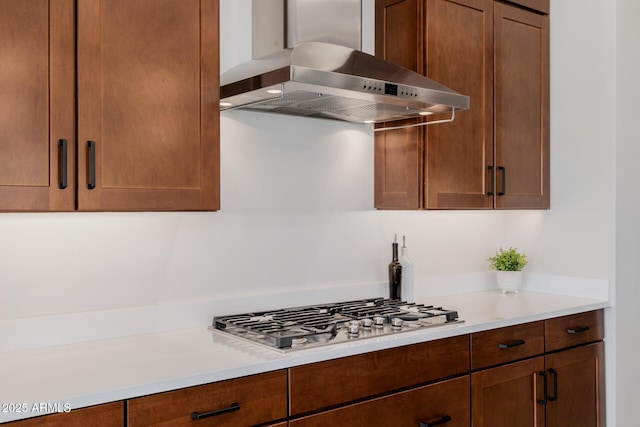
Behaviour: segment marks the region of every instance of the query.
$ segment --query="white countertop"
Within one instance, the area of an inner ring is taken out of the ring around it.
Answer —
[[[450,296],[429,298],[428,303],[456,310],[464,323],[414,331],[386,337],[369,339],[292,352],[285,354],[234,338],[217,331],[209,331],[205,324],[201,328],[139,335],[41,348],[0,353],[0,423],[44,414],[30,411],[35,405],[38,409],[41,403],[55,403],[77,408],[170,390],[367,352],[448,337],[607,307],[609,302],[603,299],[584,298],[546,293],[522,291],[518,294],[503,295],[500,291],[485,291]],[[27,412],[16,412],[16,407],[29,408]]]

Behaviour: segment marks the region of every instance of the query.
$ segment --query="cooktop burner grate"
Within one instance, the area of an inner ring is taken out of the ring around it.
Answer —
[[[287,351],[365,338],[382,336],[421,328],[461,322],[456,311],[431,306],[381,298],[368,299],[291,308],[214,317],[212,328],[282,351]]]

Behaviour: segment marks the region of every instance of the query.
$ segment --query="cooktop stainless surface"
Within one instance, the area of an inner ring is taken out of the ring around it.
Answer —
[[[380,298],[372,298],[352,301],[324,304],[214,317],[210,328],[283,352],[303,349],[332,344],[396,334],[423,328],[428,328],[463,322],[458,316],[457,311],[422,304],[408,303],[403,301]]]

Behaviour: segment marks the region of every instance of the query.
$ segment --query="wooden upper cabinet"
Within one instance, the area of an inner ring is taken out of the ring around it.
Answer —
[[[547,16],[520,6],[513,6],[490,0],[376,0],[376,55],[411,68],[452,89],[470,97],[470,109],[458,112],[453,122],[413,129],[404,129],[375,133],[375,207],[381,209],[510,209],[549,208],[549,32]],[[419,42],[408,41],[413,37],[419,37]]]
[[[550,196],[549,150],[550,146],[549,123],[549,23],[548,16],[526,11],[516,7],[496,2],[494,27],[495,39],[495,138],[496,208],[549,208]]]
[[[374,140],[374,163],[375,177],[374,206],[381,209],[418,209],[422,206],[423,156],[423,130],[418,127],[376,132]],[[376,0],[375,8],[376,29],[375,33],[376,55],[387,60],[416,72],[422,73],[424,68],[423,57],[422,30],[423,0]],[[401,124],[413,124],[416,120],[402,121]],[[387,124],[382,124],[377,127],[383,127]]]
[[[490,168],[493,158],[493,0],[427,0],[426,19],[426,68],[428,77],[458,92],[470,96],[470,109],[456,113],[455,120],[451,123],[431,125],[426,128],[426,169],[424,187],[425,208],[433,209],[478,208],[493,208],[493,197],[490,193]]]
[[[72,210],[74,197],[74,86],[75,77],[74,60],[74,0],[51,1],[47,0],[18,1],[10,0],[0,0],[0,108],[0,211],[31,211]],[[66,174],[61,174],[65,154],[66,158]]]
[[[83,210],[215,210],[219,208],[219,141],[218,0],[78,0],[78,59],[78,209]]]

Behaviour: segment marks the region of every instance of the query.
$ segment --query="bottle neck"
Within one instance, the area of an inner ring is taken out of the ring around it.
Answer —
[[[393,261],[397,261],[398,259],[398,245],[397,243],[393,243],[392,246],[392,257]]]

